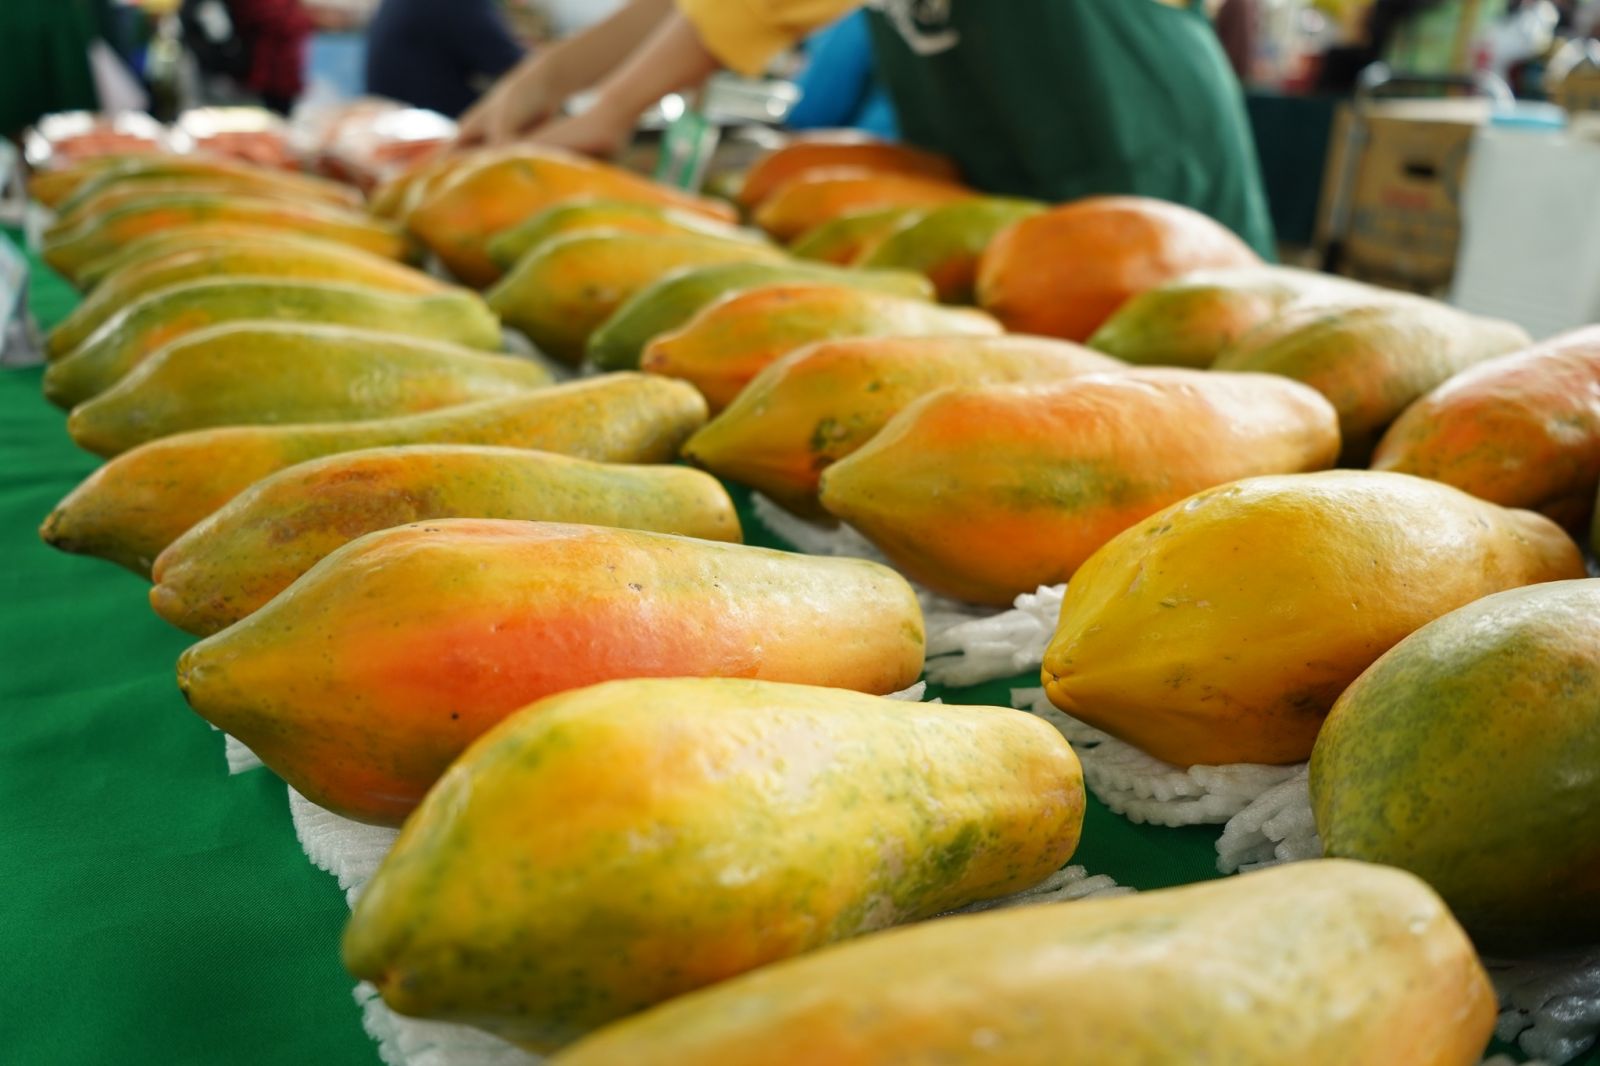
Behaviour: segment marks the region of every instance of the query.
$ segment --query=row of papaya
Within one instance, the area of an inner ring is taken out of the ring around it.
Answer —
[[[682,382],[622,373],[566,386],[518,381],[518,392],[418,414],[326,407],[266,425],[316,390],[310,370],[341,358],[284,356],[311,329],[233,322],[239,331],[126,410],[189,419],[201,398],[229,405],[178,433],[170,427],[94,474],[46,523],[47,540],[155,569],[152,603],[165,615],[203,634],[180,663],[180,684],[196,710],[249,743],[297,788],[325,806],[371,821],[408,821],[347,931],[346,959],[398,1008],[468,1021],[542,1050],[708,982],[727,981],[602,1032],[568,1053],[571,1062],[880,1060],[970,1050],[975,1032],[1030,1062],[1065,1048],[1150,1047],[1154,1061],[1187,1061],[1197,1023],[1219,1032],[1228,1061],[1387,1061],[1395,1040],[1416,1037],[1408,1062],[1470,1063],[1480,1051],[1494,1014],[1483,971],[1438,900],[1402,875],[1334,862],[1222,885],[1024,913],[939,921],[783,964],[778,960],[853,936],[1026,887],[1068,860],[1078,842],[1082,775],[1068,746],[1029,715],[993,708],[906,707],[838,689],[884,694],[915,679],[922,663],[922,619],[905,580],[863,561],[808,559],[717,542],[739,537],[725,491],[696,471],[587,461],[661,462],[707,427],[704,399]],[[811,421],[806,447],[891,441],[893,425],[943,385],[1087,400],[1055,422],[1048,406],[957,410],[945,424],[946,472],[983,486],[1019,460],[962,443],[999,413],[1026,444],[1089,439],[1083,427],[1127,423],[1108,454],[1080,462],[1066,452],[994,495],[1022,515],[966,556],[1005,554],[1036,512],[1092,511],[1131,498],[1085,555],[1045,671],[1051,696],[1073,713],[1157,747],[1173,731],[1188,752],[1233,761],[1261,736],[1301,757],[1321,713],[1386,647],[1455,607],[1500,589],[1582,573],[1565,534],[1538,518],[1389,473],[1301,474],[1236,482],[1185,500],[1194,488],[1146,489],[1176,455],[1208,470],[1195,489],[1273,472],[1328,466],[1339,447],[1337,411],[1316,390],[1277,377],[1184,370],[1132,370],[1063,341],[997,335],[836,341],[782,356],[858,351],[881,361],[829,377],[799,397],[818,409],[888,395]],[[1243,1004],[1236,981],[1193,981],[1197,956],[1273,970],[1282,980]],[[1326,1004],[1338,987],[1383,987],[1358,1024]],[[1375,785],[1326,792],[1373,824]],[[1429,674],[1425,661],[1389,671],[1370,704]],[[1363,781],[1367,766],[1320,756],[1318,781]],[[1088,1004],[1070,1016],[1035,1008],[1028,994]],[[152,344],[142,375],[191,341]],[[933,520],[955,527],[982,515],[984,500]],[[1197,423],[1150,446],[1136,432]],[[607,680],[696,672],[698,681]],[[1575,710],[1549,741],[1584,730]],[[1573,588],[1570,616],[1582,615],[1586,582]],[[883,995],[897,986],[922,990],[911,999]]]

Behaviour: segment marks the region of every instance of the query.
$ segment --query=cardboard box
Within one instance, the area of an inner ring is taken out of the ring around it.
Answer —
[[[1421,292],[1437,292],[1448,286],[1454,273],[1459,240],[1461,183],[1475,132],[1489,121],[1490,103],[1481,99],[1434,99],[1430,100],[1378,100],[1364,105],[1359,119],[1346,104],[1335,121],[1321,199],[1317,246],[1325,250],[1330,242],[1343,241],[1338,271],[1353,277]]]

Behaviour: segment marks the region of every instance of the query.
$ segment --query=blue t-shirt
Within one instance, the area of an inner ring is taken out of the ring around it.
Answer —
[[[797,82],[802,95],[786,119],[788,128],[803,129],[853,127],[889,139],[897,139],[898,125],[892,103],[876,76],[869,28],[864,11],[859,10],[814,34],[805,42],[809,60]]]
[[[523,48],[509,30],[494,0],[383,0],[367,30],[366,91],[455,117],[465,110],[500,76],[522,59]]]

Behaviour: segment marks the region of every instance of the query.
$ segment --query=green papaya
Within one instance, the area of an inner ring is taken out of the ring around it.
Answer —
[[[999,198],[978,198],[936,207],[906,226],[896,229],[858,260],[857,265],[866,268],[911,270],[928,277],[935,285],[940,302],[973,304],[978,260],[994,236],[1010,224],[1044,211],[1047,205],[1034,201]]]
[[[798,237],[790,246],[790,250],[796,257],[844,266],[854,265],[889,236],[924,216],[926,208],[901,206],[860,212],[825,221]]]
[[[896,295],[932,299],[933,285],[923,276],[905,271],[866,271],[842,269],[820,264],[792,263],[724,263],[673,273],[634,294],[590,336],[586,351],[589,361],[607,370],[637,369],[643,349],[655,336],[676,330],[706,306],[727,295],[745,289],[782,282],[818,281],[872,289]]]
[[[1487,596],[1432,621],[1401,641],[1363,672],[1336,702],[1316,740],[1309,769],[1313,809],[1326,854],[1406,868],[1431,884],[1482,948],[1516,956],[1600,941],[1600,746],[1600,579],[1542,583]]]
[[[112,387],[74,408],[68,421],[68,433],[85,450],[108,457],[155,438],[214,426],[355,421],[391,417],[521,393],[552,382],[544,366],[524,359],[390,333],[317,324],[248,321],[214,327],[186,335],[154,352]]]
[[[601,229],[644,234],[698,234],[767,244],[767,239],[757,231],[747,230],[714,218],[666,205],[642,202],[596,199],[585,199],[559,203],[535,214],[523,222],[492,237],[487,244],[488,255],[503,269],[510,270],[527,253],[550,239],[583,230]]]
[[[906,703],[837,689],[736,679],[678,678],[610,682],[548,698],[511,716],[463,755],[422,803],[357,904],[343,938],[345,965],[402,1013],[471,1022],[535,1050],[547,1050],[654,1003],[824,945],[1030,887],[1066,862],[1077,845],[1084,805],[1080,766],[1068,744],[1041,719],[1005,708]]]
[[[44,395],[59,406],[68,409],[108,389],[156,350],[183,336],[214,325],[245,320],[335,324],[384,330],[481,349],[496,349],[501,342],[498,321],[479,296],[461,288],[423,295],[396,293],[365,286],[251,277],[225,277],[188,281],[160,289],[136,300],[106,322],[72,353],[49,366],[44,376]]]

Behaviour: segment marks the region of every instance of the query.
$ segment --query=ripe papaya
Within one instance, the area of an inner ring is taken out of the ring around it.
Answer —
[[[1288,311],[1243,337],[1219,356],[1212,369],[1276,373],[1305,382],[1324,394],[1339,412],[1343,449],[1340,464],[1366,466],[1383,431],[1415,400],[1466,368],[1530,344],[1528,333],[1510,322],[1470,315],[1433,300],[1391,296],[1378,303],[1313,305]]]
[[[819,224],[796,238],[788,248],[797,258],[817,260],[844,266],[854,265],[891,235],[925,216],[926,208],[891,207],[845,215]]]
[[[944,594],[977,602],[1009,605],[1017,595],[1069,579],[1101,545],[1147,516],[1202,489],[1254,475],[1319,470],[1331,465],[1339,449],[1335,412],[1315,391],[1270,375],[1228,374],[1168,368],[1088,375],[1040,384],[983,386],[935,392],[909,404],[860,449],[822,472],[821,505],[862,532],[913,578]]]
[[[209,222],[178,225],[131,240],[110,253],[92,260],[71,279],[81,291],[91,292],[106,278],[142,261],[163,256],[192,247],[263,243],[273,240],[292,240],[309,245],[339,247],[363,254],[373,254],[326,237],[275,229],[263,223],[233,222]]]
[[[953,917],[879,934],[762,969],[629,1018],[569,1048],[551,1066],[794,1066],[908,1063],[965,1066],[1088,1063],[1188,1066],[1204,1061],[1241,1066],[1475,1066],[1497,1019],[1495,994],[1471,944],[1436,894],[1401,870],[1322,859],[1235,878],[1127,896]]]
[[[1043,675],[1047,695],[1058,708],[1174,764],[1293,763],[1307,758],[1326,713],[1343,690],[1382,653],[1431,620],[1484,596],[1514,587],[1583,576],[1585,567],[1575,545],[1554,523],[1532,512],[1502,508],[1439,483],[1399,474],[1349,470],[1253,478],[1207,490],[1147,518],[1110,541],[1082,566],[1068,586],[1056,632],[1044,658]]]
[[[175,541],[155,560],[150,601],[158,616],[191,633],[207,636],[254,612],[335,549],[368,532],[431,519],[459,517],[552,521],[658,531],[711,540],[740,541],[740,525],[729,495],[713,477],[684,467],[605,464],[519,448],[441,444],[377,448],[338,454],[296,465],[256,483]]]
[[[932,299],[932,284],[919,275],[901,271],[842,270],[821,264],[790,262],[737,262],[716,264],[673,272],[633,294],[590,335],[585,351],[589,361],[604,369],[637,369],[643,349],[655,336],[678,329],[706,306],[734,292],[779,282],[823,282],[861,287],[918,299]]]
[[[959,181],[959,170],[948,157],[912,147],[859,136],[840,136],[836,131],[827,134],[802,136],[761,156],[745,174],[737,195],[737,202],[747,210],[753,210],[788,182],[807,173],[844,168],[921,176],[952,182]]]
[[[121,183],[102,189],[71,207],[64,204],[43,234],[44,241],[53,241],[90,220],[127,205],[150,199],[189,195],[198,196],[217,196],[240,195],[240,191],[225,182],[194,178],[170,178],[165,180]],[[261,189],[247,194],[254,199],[299,201],[295,194]]]
[[[973,303],[979,257],[998,232],[1018,220],[1042,213],[1047,205],[1033,201],[985,197],[935,207],[917,220],[888,234],[859,260],[859,265],[868,268],[911,270],[929,277],[935,285],[940,301],[948,303]]]
[[[157,154],[104,155],[86,160],[64,169],[33,173],[28,182],[30,196],[45,206],[63,211],[72,209],[77,203],[113,186],[187,179],[227,183],[244,195],[260,192],[347,207],[359,207],[363,201],[359,190],[346,184],[316,176],[255,165],[218,156]]]
[[[501,341],[498,321],[479,296],[461,288],[420,295],[397,293],[359,285],[247,277],[193,279],[149,293],[123,308],[69,355],[51,364],[44,375],[44,395],[59,406],[70,408],[108,389],[155,351],[177,339],[207,327],[244,320],[332,324],[372,328],[484,349],[496,349]]]
[[[536,213],[517,225],[494,236],[487,245],[489,255],[501,269],[509,271],[528,252],[551,239],[581,231],[599,229],[649,235],[698,235],[767,243],[763,235],[703,215],[657,204],[632,201],[584,199],[560,203]]]
[[[860,448],[911,401],[942,388],[1055,380],[1082,374],[1117,370],[1123,365],[1069,342],[1014,334],[994,336],[855,337],[819,342],[789,353],[762,370],[725,410],[693,436],[683,449],[685,458],[719,475],[755,488],[792,511],[810,518],[824,514],[816,497],[821,471]]]
[[[444,151],[417,160],[392,177],[379,182],[372,191],[368,201],[368,209],[376,217],[401,221],[419,204],[426,192],[452,170],[472,163],[495,149],[480,148],[466,151]]]
[[[532,361],[394,333],[317,324],[247,321],[189,333],[159,349],[116,384],[73,409],[67,425],[70,435],[83,449],[108,458],[152,439],[217,426],[357,421],[398,416],[522,393],[551,383],[549,371]]]
[[[1449,379],[1407,407],[1382,438],[1373,457],[1372,468],[1408,473],[1442,481],[1499,504],[1540,510],[1573,529],[1582,529],[1591,511],[1600,479],[1600,327],[1592,326],[1555,337],[1536,346],[1478,364]]]
[[[1208,368],[1226,348],[1293,306],[1317,302],[1375,302],[1387,295],[1382,290],[1343,278],[1289,267],[1267,265],[1229,269],[1195,271],[1129,298],[1089,337],[1088,346],[1133,364],[1182,366],[1200,369]]]
[[[44,540],[60,550],[105,558],[146,576],[155,558],[181,534],[256,482],[290,466],[318,457],[367,448],[426,443],[486,444],[536,449],[601,461],[655,463],[674,459],[683,441],[706,420],[706,407],[696,390],[681,383],[639,374],[616,374],[535,390],[522,395],[396,418],[358,422],[276,426],[227,427],[190,432],[149,442],[117,457],[95,471],[57,506],[40,529]]]
[[[502,273],[486,250],[490,239],[546,207],[579,197],[632,201],[672,206],[732,223],[737,213],[728,205],[686,193],[613,166],[549,148],[522,145],[519,149],[489,152],[442,174],[407,217],[407,225],[460,280],[480,288],[496,281]]]
[[[1016,222],[995,236],[981,256],[976,283],[977,302],[1001,320],[1008,330],[1086,341],[1130,297],[1200,269],[1259,267],[1262,261],[1243,241],[1217,222],[1186,206],[1137,196],[1101,196],[1078,200]]]
[[[348,244],[388,258],[405,259],[409,251],[407,240],[392,224],[376,221],[363,214],[313,203],[228,195],[181,194],[135,201],[86,222],[43,245],[44,260],[57,271],[74,280],[79,270],[133,240],[171,227],[207,222],[233,222],[317,236]]]
[[[766,285],[737,292],[708,305],[676,331],[659,335],[646,346],[640,362],[644,370],[691,381],[706,397],[713,411],[727,406],[760,370],[790,351],[815,341],[852,336],[944,334],[998,334],[1000,325],[982,312],[940,307],[927,302],[856,287],[804,282]]]
[[[1600,820],[1600,632],[1600,581],[1580,579],[1511,590],[1478,600],[1421,627],[1378,659],[1339,697],[1318,737],[1311,759],[1311,799],[1326,853],[1404,868],[1428,881],[1484,950],[1518,956],[1600,942],[1600,837],[1591,830]]]
[[[390,1006],[405,1014],[468,1021],[535,1050],[548,1050],[652,1004],[827,944],[1032,886],[1066,862],[1078,842],[1085,805],[1080,766],[1067,742],[1041,719],[1005,708],[905,703],[838,689],[738,679],[682,677],[611,682],[546,698],[508,718],[468,750],[424,801],[358,902],[344,936],[344,961],[354,975],[374,982]]]
[[[190,280],[220,276],[283,277],[303,281],[334,281],[405,293],[430,293],[443,291],[447,286],[425,273],[347,245],[286,234],[262,234],[246,240],[201,241],[134,262],[110,275],[49,333],[47,349],[54,359],[69,353],[124,306],[153,291]]]
[[[784,182],[755,210],[754,222],[778,240],[789,242],[824,223],[845,216],[889,207],[932,207],[978,196],[974,189],[949,180],[913,174],[867,170],[855,166],[806,171]]]
[[[557,237],[529,253],[487,295],[488,303],[506,323],[524,332],[542,352],[574,364],[582,359],[589,336],[629,297],[668,274],[690,267],[732,262],[780,262],[785,258],[782,250],[753,242],[696,235],[649,235],[597,230]]]
[[[379,824],[400,824],[466,745],[517,708],[556,692],[624,677],[719,676],[798,682],[887,694],[914,682],[923,664],[923,625],[915,594],[903,578],[882,565],[598,526],[461,518],[425,522],[366,534],[327,556],[271,602],[238,623],[190,648],[178,662],[179,686],[196,712],[242,741],[308,799],[345,816]]]

